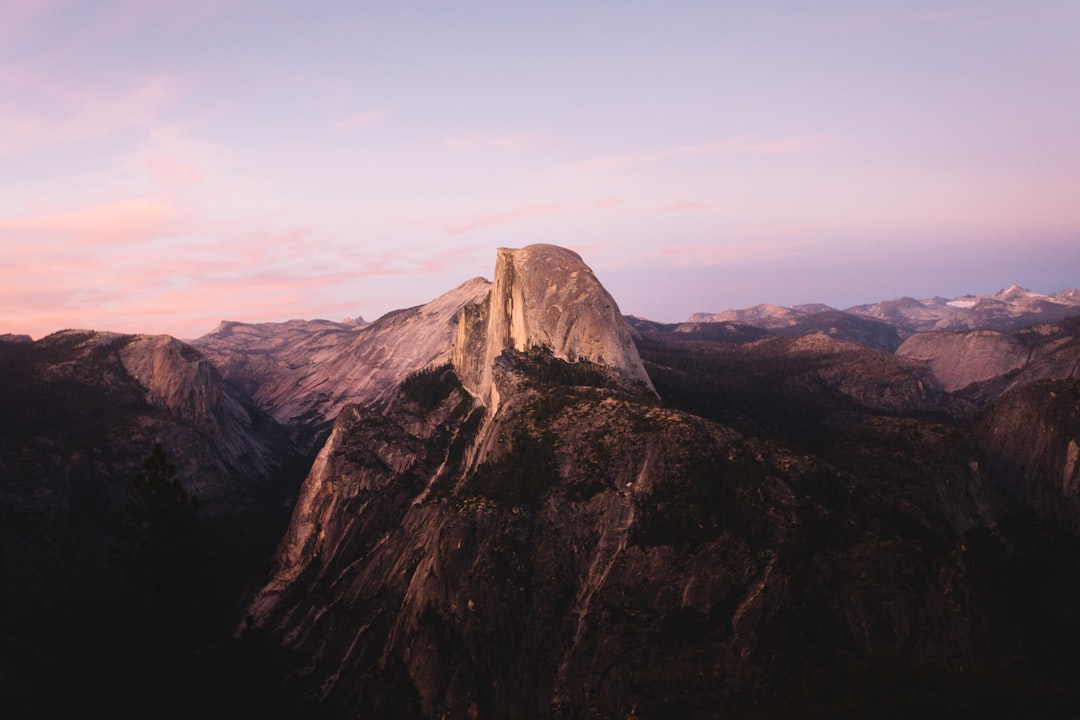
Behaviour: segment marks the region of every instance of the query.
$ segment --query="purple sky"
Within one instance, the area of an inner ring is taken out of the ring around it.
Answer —
[[[628,313],[671,322],[693,313],[754,305],[823,302],[839,307],[895,297],[992,293],[1015,282],[1044,293],[1080,284],[1080,4],[1072,0],[853,2],[339,2],[3,0],[0,17],[0,331],[41,335],[67,327],[199,336],[223,319],[251,321],[365,316],[423,303],[477,274],[490,278],[497,249],[547,241],[577,250]]]

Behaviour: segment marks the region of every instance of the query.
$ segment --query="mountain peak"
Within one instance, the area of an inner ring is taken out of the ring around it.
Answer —
[[[1006,289],[1000,291],[993,296],[995,299],[1004,300],[1012,300],[1031,295],[1031,291],[1016,284],[1013,284]]]
[[[498,248],[494,281],[487,298],[479,304],[465,308],[459,316],[459,326],[452,357],[455,369],[467,389],[490,408],[498,404],[497,391],[493,392],[493,368],[495,359],[507,350],[525,351],[535,347],[547,347],[556,358],[571,362],[586,360],[613,369],[626,380],[652,386],[632,339],[631,332],[616,303],[577,253],[555,245],[535,244],[518,249]]]

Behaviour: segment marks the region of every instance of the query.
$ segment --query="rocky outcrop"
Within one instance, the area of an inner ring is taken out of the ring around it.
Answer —
[[[916,334],[908,338],[895,352],[898,356],[927,362],[944,389],[950,392],[1009,373],[1024,366],[1030,358],[1030,351],[1012,336],[991,330],[980,330],[966,333],[937,332]]]
[[[630,329],[613,299],[578,255],[570,250],[551,245],[538,244],[519,249],[500,248],[498,252],[494,278],[488,298],[460,313],[451,361],[464,386],[484,404],[494,409],[498,404],[498,389],[492,384],[495,360],[508,350],[521,352],[537,347],[548,348],[555,357],[570,362],[587,361],[608,368],[628,383],[637,383],[651,390],[651,383],[638,355]]]
[[[897,355],[925,362],[945,388],[975,402],[981,406],[987,405],[1011,390],[1045,380],[1080,377],[1080,318],[1070,318],[1057,323],[1041,324],[1005,333],[990,331],[975,331],[964,333],[925,333],[912,336],[897,351]]]

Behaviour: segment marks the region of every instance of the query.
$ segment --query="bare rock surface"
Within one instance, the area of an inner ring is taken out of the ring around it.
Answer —
[[[991,330],[979,330],[966,333],[937,332],[916,334],[908,338],[895,352],[898,356],[927,362],[944,389],[951,392],[1016,370],[1024,366],[1030,358],[1030,351],[1010,335]]]
[[[599,282],[590,268],[573,251],[552,245],[536,244],[519,249],[501,248],[498,252],[494,279],[487,299],[460,316],[452,361],[465,387],[485,405],[498,406],[498,389],[493,392],[492,379],[495,360],[506,350],[525,351],[535,347],[546,347],[558,358],[569,362],[588,361],[611,369],[628,382],[641,384],[651,389],[651,383],[635,347],[630,329],[615,301]]]
[[[347,403],[375,406],[385,402],[401,380],[421,368],[447,361],[459,311],[465,306],[476,302],[488,292],[489,282],[477,277],[422,306],[392,312],[371,323],[361,326],[323,321],[294,321],[289,323],[252,325],[225,323],[193,343],[213,359],[225,377],[247,390],[258,404],[283,424],[311,426],[330,423]]]

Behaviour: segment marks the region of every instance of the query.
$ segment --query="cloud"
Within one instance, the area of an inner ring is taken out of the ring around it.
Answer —
[[[800,247],[800,243],[770,240],[734,245],[719,243],[702,243],[679,246],[668,246],[659,248],[652,253],[654,257],[665,258],[678,267],[720,266],[748,262],[753,262],[773,259]]]
[[[715,207],[715,204],[692,200],[684,200],[673,202],[660,208],[658,212],[669,213],[673,213],[690,211],[708,209]]]
[[[180,210],[164,202],[150,197],[136,197],[75,209],[0,217],[0,236],[16,242],[32,242],[36,239],[58,239],[74,243],[125,244],[177,231],[182,223]]]
[[[0,112],[0,156],[14,156],[33,152],[45,147],[88,141],[122,131],[149,127],[174,95],[172,83],[162,76],[146,77],[119,90],[74,88],[45,79],[23,68],[9,66],[0,68],[0,93],[6,95],[3,108]]]
[[[342,132],[348,132],[355,131],[374,124],[386,117],[386,112],[381,110],[370,110],[353,114],[339,120],[335,125],[335,129]]]
[[[703,157],[713,157],[738,154],[757,155],[795,155],[819,150],[834,141],[836,137],[829,135],[799,135],[772,139],[759,139],[752,136],[743,136],[711,143],[674,146],[657,150],[620,153],[600,156],[577,162],[561,168],[561,172],[580,173],[626,170],[633,167],[684,158]]]
[[[48,13],[54,6],[58,4],[58,0],[5,0],[0,6],[0,37],[8,36],[15,37],[26,32],[42,16]]]
[[[558,203],[548,202],[524,204],[512,209],[506,210],[487,211],[465,220],[452,224],[446,228],[446,234],[453,236],[464,234],[487,226],[512,224],[535,217],[556,214],[561,210]]]
[[[519,132],[499,135],[476,133],[468,133],[461,135],[445,137],[441,140],[441,144],[447,148],[457,150],[493,150],[512,153],[526,152],[541,149],[549,144],[549,139],[541,134],[530,132]]]

